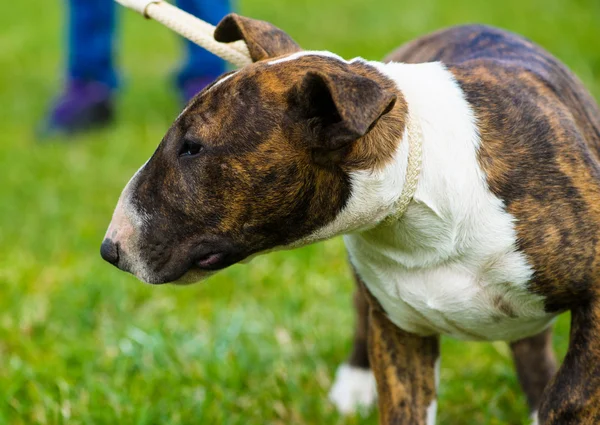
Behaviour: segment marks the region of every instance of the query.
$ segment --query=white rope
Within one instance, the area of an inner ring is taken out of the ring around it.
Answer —
[[[390,225],[400,220],[406,211],[415,194],[422,164],[422,132],[420,124],[409,118],[407,125],[407,135],[409,147],[407,163],[407,167],[404,185],[401,194],[394,207],[395,212],[384,219],[384,225]]]
[[[161,23],[186,38],[225,60],[239,67],[253,63],[246,45],[243,41],[239,41],[231,43],[223,43],[217,42],[214,38],[214,26],[162,0],[114,0],[124,6],[133,9],[147,18],[151,18]]]

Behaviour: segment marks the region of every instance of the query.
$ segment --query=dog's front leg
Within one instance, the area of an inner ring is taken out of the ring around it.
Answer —
[[[436,370],[439,366],[439,336],[421,337],[404,331],[395,326],[376,302],[371,302],[369,319],[368,343],[370,363],[376,379],[379,398],[380,424],[431,425],[435,424],[436,408],[436,388],[438,379]]]
[[[594,301],[571,310],[571,327],[569,347],[567,354],[558,372],[545,390],[539,411],[539,424],[544,425],[593,425],[600,424],[600,301]]]
[[[329,394],[329,398],[341,414],[350,414],[362,410],[369,410],[375,403],[377,398],[376,383],[370,368],[367,345],[369,303],[362,289],[362,283],[355,273],[355,278],[357,286],[354,294],[355,320],[355,326],[353,346],[349,359],[338,367],[334,383]]]

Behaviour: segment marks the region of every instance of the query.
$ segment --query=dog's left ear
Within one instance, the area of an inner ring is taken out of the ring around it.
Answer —
[[[215,30],[214,35],[215,40],[222,42],[232,42],[240,40],[244,40],[248,47],[251,57],[254,62],[300,51],[302,50],[298,44],[286,33],[268,22],[252,19],[232,13],[226,16],[220,21]]]
[[[331,157],[328,153],[339,151],[365,135],[372,129],[381,117],[393,109],[396,101],[396,94],[381,87],[376,81],[349,71],[337,71],[329,73],[319,71],[307,73],[300,84],[293,89],[290,95],[291,113],[308,123],[312,137],[311,148]]]

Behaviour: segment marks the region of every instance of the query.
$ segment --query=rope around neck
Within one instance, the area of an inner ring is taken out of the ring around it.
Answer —
[[[219,43],[214,38],[214,26],[162,0],[114,0],[122,5],[136,11],[147,18],[151,18],[161,23],[182,36],[197,44],[219,57],[239,67],[243,67],[253,62],[245,42],[241,41],[230,43]],[[406,211],[415,193],[421,168],[422,154],[422,132],[419,124],[409,118],[407,128],[409,148],[406,175],[403,189],[399,199],[395,202],[395,213],[384,219],[384,224],[391,224],[399,220]]]
[[[422,130],[420,124],[409,117],[407,124],[408,154],[406,174],[403,188],[400,196],[395,203],[394,208],[395,212],[386,217],[383,222],[384,225],[390,225],[400,220],[406,211],[415,194],[422,164]]]

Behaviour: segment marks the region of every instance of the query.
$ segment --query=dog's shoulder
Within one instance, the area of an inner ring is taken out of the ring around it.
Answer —
[[[545,296],[548,310],[558,310],[584,296],[597,269],[596,253],[600,230],[600,113],[595,102],[579,80],[568,68],[546,51],[527,39],[503,30],[479,25],[469,25],[439,31],[408,43],[389,56],[387,60],[403,62],[441,62],[454,77],[475,116],[480,140],[478,160],[490,189],[504,204],[507,211],[514,217],[518,236],[518,249],[526,254],[536,272],[531,289]]]

